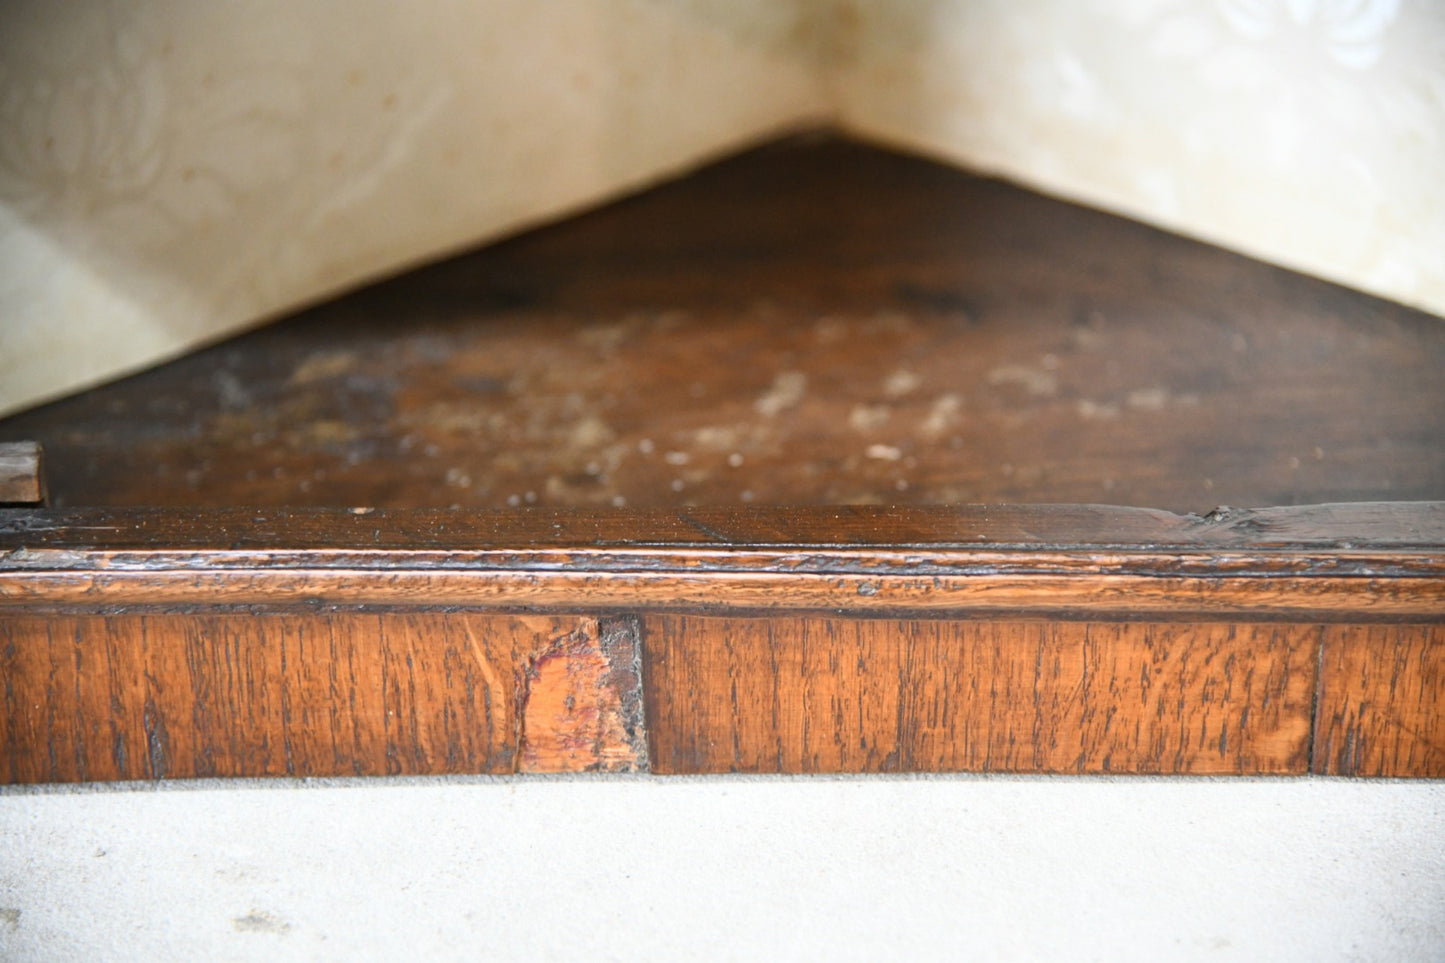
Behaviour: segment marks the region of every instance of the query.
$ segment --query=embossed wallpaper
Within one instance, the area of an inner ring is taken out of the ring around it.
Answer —
[[[1436,0],[907,0],[848,2],[851,38],[835,68],[836,102],[845,124],[861,133],[1150,222],[1445,315],[1445,4]]]
[[[11,410],[142,367],[386,273],[582,207],[791,127],[825,123],[1111,209],[1445,315],[1445,4],[1421,0],[442,0],[413,7],[381,1],[205,4],[171,0],[12,0],[0,6],[0,411]]]
[[[759,0],[430,0],[426,3],[145,0],[0,1],[0,410],[11,409],[154,362],[377,276],[583,206],[826,112],[819,70],[800,54],[802,7]]]

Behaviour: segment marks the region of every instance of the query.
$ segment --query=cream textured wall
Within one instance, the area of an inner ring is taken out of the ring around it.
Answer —
[[[828,112],[804,6],[760,0],[438,0],[419,5],[383,1],[203,3],[186,0],[10,0],[0,5],[0,412],[129,371],[378,275],[586,205]]]
[[[843,0],[843,36],[833,68],[834,99],[844,124],[857,132],[1131,216],[1445,315],[1445,2],[1413,0]]]

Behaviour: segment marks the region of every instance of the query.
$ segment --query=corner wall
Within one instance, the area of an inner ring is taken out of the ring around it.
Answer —
[[[588,0],[441,2],[418,8],[373,0],[348,4],[139,2],[17,0],[0,6],[0,414],[137,370],[383,275],[599,202],[829,113],[804,7],[758,0]]]
[[[1397,0],[1026,0],[908,0],[890,3],[838,0],[844,33],[833,68],[833,97],[843,125],[855,134],[1009,178],[1037,189],[1123,214],[1445,316],[1445,5]]]

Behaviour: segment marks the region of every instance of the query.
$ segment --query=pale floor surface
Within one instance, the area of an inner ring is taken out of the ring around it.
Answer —
[[[0,958],[6,959],[782,959],[927,958],[1169,960],[1438,960],[1445,956],[1445,782],[944,777],[940,778],[455,779],[319,783],[263,782],[0,792]]]

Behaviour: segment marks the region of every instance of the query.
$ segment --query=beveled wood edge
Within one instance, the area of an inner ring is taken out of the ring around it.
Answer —
[[[1126,618],[1244,617],[1268,619],[1434,621],[1445,619],[1445,502],[1345,504],[1180,516],[1152,510],[1087,506],[971,506],[921,509],[807,508],[475,512],[332,510],[41,510],[0,512],[0,607],[111,608],[342,606],[499,608],[565,611],[830,612],[870,617],[921,614]]]
[[[0,610],[92,610],[327,607],[355,607],[630,613],[657,611],[754,614],[810,612],[878,618],[937,617],[1039,617],[1081,619],[1191,619],[1228,617],[1293,621],[1445,621],[1445,578],[1158,577],[1126,575],[1021,575],[894,576],[760,572],[750,573],[554,572],[514,571],[460,572],[260,569],[222,571],[0,572]]]

